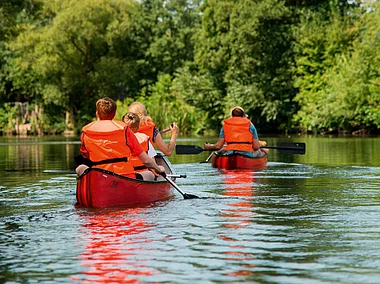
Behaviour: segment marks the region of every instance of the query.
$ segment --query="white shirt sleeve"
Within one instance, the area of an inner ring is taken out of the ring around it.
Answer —
[[[157,155],[157,153],[154,148],[152,144],[151,143],[150,141],[148,144],[149,145],[148,148],[148,155],[151,157],[153,157]]]

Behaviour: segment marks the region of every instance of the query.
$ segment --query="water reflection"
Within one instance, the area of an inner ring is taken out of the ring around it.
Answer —
[[[380,139],[337,139],[305,137],[308,151],[305,156],[281,155],[275,150],[271,151],[267,169],[259,172],[219,172],[208,164],[200,163],[210,154],[186,155],[169,157],[177,172],[187,174],[187,178],[178,180],[180,188],[189,193],[208,198],[185,200],[179,196],[162,206],[94,210],[74,208],[75,198],[75,176],[42,172],[47,169],[72,170],[71,159],[79,150],[77,144],[42,144],[12,143],[0,146],[0,283],[126,283],[130,282],[151,283],[354,283],[380,283],[380,228],[379,224],[380,206]],[[202,140],[181,143],[203,145]],[[267,144],[278,145],[277,140],[270,138]]]
[[[78,257],[81,261],[81,265],[89,269],[78,276],[72,276],[71,279],[75,281],[80,281],[84,283],[134,283],[138,282],[134,277],[151,275],[154,273],[140,260],[136,260],[136,250],[140,253],[144,244],[151,241],[145,238],[143,233],[149,230],[150,226],[141,216],[146,209],[142,207],[140,208],[112,209],[99,209],[95,210],[83,209],[79,214],[82,220],[82,228],[80,231],[82,238],[86,240],[86,244],[83,252]]]
[[[254,172],[250,171],[223,171],[223,182],[226,186],[223,195],[231,197],[239,197],[238,199],[234,199],[234,202],[227,204],[228,208],[221,215],[224,219],[223,227],[227,228],[229,230],[223,230],[223,233],[218,237],[222,240],[231,243],[228,245],[229,250],[224,252],[226,261],[234,261],[238,260],[244,262],[237,265],[241,268],[236,268],[232,271],[226,273],[227,276],[246,276],[252,274],[252,271],[256,266],[252,263],[255,259],[250,248],[246,244],[242,243],[240,238],[236,238],[236,234],[242,234],[235,230],[244,230],[244,228],[254,223],[253,199],[255,194],[254,189]]]
[[[237,199],[240,201],[229,204],[231,208],[227,209],[227,213],[223,214],[223,218],[224,217],[233,221],[233,222],[224,224],[225,227],[234,229],[241,228],[245,227],[251,220],[254,215],[252,211],[253,204],[252,203],[252,199],[254,195],[254,190],[253,186],[254,180],[254,172],[248,171],[224,171],[224,175],[223,182],[227,186],[223,194],[227,196],[240,197],[248,197],[244,199]]]
[[[47,137],[45,138],[25,138],[21,139],[14,138],[5,140],[5,138],[0,139],[0,169],[10,173],[19,172],[37,172],[52,169],[74,169],[75,165],[73,157],[79,153],[79,148],[80,146],[77,141],[72,141],[72,138]]]

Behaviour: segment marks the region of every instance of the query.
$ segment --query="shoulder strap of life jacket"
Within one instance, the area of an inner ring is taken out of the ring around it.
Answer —
[[[83,164],[88,166],[90,167],[104,164],[108,164],[120,162],[127,162],[128,160],[128,158],[127,157],[117,158],[107,159],[95,162],[94,162],[87,158],[81,155],[78,155],[74,157],[74,159],[77,165]]]

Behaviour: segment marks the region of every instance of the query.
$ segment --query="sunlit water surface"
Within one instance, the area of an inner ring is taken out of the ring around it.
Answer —
[[[380,164],[370,156],[358,160],[357,151],[379,153],[379,139],[372,138],[359,143],[355,140],[341,141],[337,139],[300,138],[309,145],[307,155],[298,157],[281,155],[271,150],[267,168],[261,171],[220,171],[201,161],[205,160],[209,153],[171,158],[177,173],[187,174],[187,178],[178,179],[177,183],[183,192],[197,195],[203,198],[186,200],[178,193],[173,199],[143,206],[97,209],[79,208],[75,206],[75,175],[64,171],[74,169],[72,158],[80,147],[76,142],[28,144],[24,142],[7,141],[0,145],[0,233],[0,283],[163,283],[229,283],[380,283]],[[203,141],[197,139],[189,141],[184,139],[181,143],[202,145]],[[46,169],[58,171],[46,173]],[[350,151],[350,142],[355,142]]]

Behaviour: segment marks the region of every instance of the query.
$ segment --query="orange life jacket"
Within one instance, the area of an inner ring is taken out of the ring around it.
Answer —
[[[149,140],[150,142],[149,136],[143,133],[136,133],[136,137],[143,149],[146,153],[148,152],[149,148]],[[148,169],[147,168],[142,162],[139,157],[135,156],[131,156],[133,157],[130,157],[130,160],[133,165],[136,172],[144,170]]]
[[[253,152],[253,137],[250,131],[250,127],[251,121],[244,117],[230,117],[232,118],[225,119],[223,127],[224,129],[224,138],[227,145],[223,148],[226,150],[235,150],[242,151]]]
[[[128,160],[131,156],[130,148],[127,146],[126,135],[127,127],[123,122],[111,120],[98,120],[100,121],[95,121],[83,127],[82,130],[83,135],[82,141],[89,155],[90,160],[95,163],[94,167],[111,171],[123,175],[134,174],[134,169],[132,163]],[[116,162],[110,163],[106,161],[112,159],[116,159]],[[96,163],[103,161],[107,163],[97,165]]]
[[[137,132],[147,134],[145,135],[149,136],[149,139],[152,145],[154,145],[153,139],[154,131],[155,124],[151,121],[146,121],[142,123],[140,123],[139,128]]]

